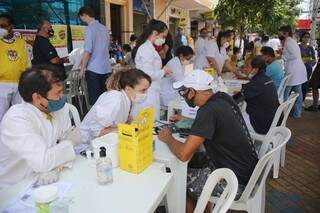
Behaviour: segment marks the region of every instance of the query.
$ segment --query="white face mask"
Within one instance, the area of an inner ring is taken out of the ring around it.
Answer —
[[[254,74],[252,70],[251,74],[250,72],[247,77],[250,79],[252,79],[256,74],[255,72]]]
[[[188,60],[184,60],[182,61],[181,59],[181,64],[184,65],[189,65],[190,63],[190,61]]]
[[[135,99],[134,97],[132,100],[132,102],[135,103],[140,103],[145,101],[147,97],[147,94],[145,93],[136,93]]]
[[[248,76],[249,79],[252,79],[254,76],[254,74],[250,73]]]
[[[0,28],[0,39],[1,39],[9,34],[8,30],[6,29]]]
[[[161,46],[165,43],[165,39],[163,38],[157,38],[154,42],[155,45],[157,46]]]

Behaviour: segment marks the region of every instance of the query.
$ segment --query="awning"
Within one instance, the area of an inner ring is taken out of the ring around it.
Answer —
[[[173,5],[177,7],[190,10],[197,10],[206,11],[210,11],[214,9],[215,5],[217,5],[217,4],[219,0],[173,0],[172,5]]]
[[[309,19],[298,19],[296,23],[296,28],[302,30],[310,30],[311,28],[311,20]]]

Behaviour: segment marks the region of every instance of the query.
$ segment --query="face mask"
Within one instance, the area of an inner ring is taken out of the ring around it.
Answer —
[[[2,38],[7,36],[9,33],[7,29],[0,28],[0,39],[2,39]]]
[[[249,79],[252,79],[254,76],[254,74],[250,73],[248,76]]]
[[[204,39],[208,37],[208,33],[202,33],[201,32],[200,37],[204,38]]]
[[[161,46],[165,43],[165,39],[163,38],[157,38],[154,43],[156,46]]]
[[[189,65],[190,63],[190,61],[188,60],[181,60],[181,64],[184,65]]]
[[[190,89],[184,97],[184,99],[188,106],[192,108],[196,107],[195,103],[194,102],[195,95],[193,98],[189,99],[187,99],[188,95],[190,91]]]
[[[280,36],[279,37],[280,40],[285,40],[285,36],[282,35]]]
[[[145,101],[147,97],[147,94],[145,93],[136,93],[135,99],[134,97],[132,100],[132,102],[135,103],[141,103]]]
[[[227,42],[225,43],[224,44],[224,48],[228,48],[229,47],[229,43]]]
[[[53,37],[54,35],[54,30],[52,29],[48,31],[48,33],[49,37]]]
[[[47,108],[49,112],[54,112],[58,111],[63,108],[66,102],[67,99],[64,95],[64,97],[58,100],[53,100],[47,99],[48,101],[48,106]]]

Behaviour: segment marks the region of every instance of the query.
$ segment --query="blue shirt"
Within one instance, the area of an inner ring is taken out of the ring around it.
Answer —
[[[277,90],[278,90],[279,87],[282,80],[284,76],[284,71],[280,62],[276,60],[273,61],[273,62],[266,67],[266,75],[270,77],[273,81],[275,85]]]
[[[88,70],[98,74],[103,74],[110,73],[111,71],[111,66],[109,60],[109,36],[108,31],[105,26],[101,24],[96,20],[95,20],[90,23],[89,24],[85,31],[84,42],[84,50],[90,53],[92,55],[91,56],[88,62],[87,69]]]

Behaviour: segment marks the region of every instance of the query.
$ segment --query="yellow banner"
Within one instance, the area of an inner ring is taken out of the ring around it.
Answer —
[[[50,41],[54,47],[63,47],[67,46],[67,29],[66,25],[52,25],[52,27],[54,31],[54,35],[51,39],[50,37]]]
[[[71,27],[72,40],[84,40],[84,38],[85,26],[81,26],[73,25]]]
[[[182,27],[183,27],[187,26],[188,22],[188,14],[186,12],[182,12],[181,16],[180,14],[179,26]]]
[[[214,20],[214,13],[212,12],[205,12],[207,13],[203,13],[204,19],[207,20]]]

